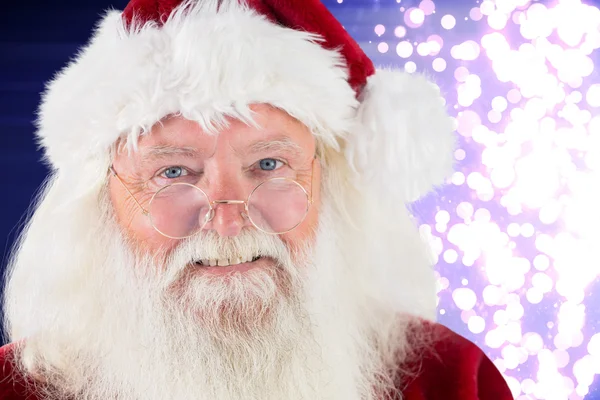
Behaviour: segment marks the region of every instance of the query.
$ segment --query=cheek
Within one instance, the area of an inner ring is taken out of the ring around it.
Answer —
[[[307,215],[302,223],[297,228],[281,237],[283,241],[288,247],[293,252],[306,247],[306,245],[313,245],[316,237],[316,232],[318,227],[320,211],[321,195],[320,187],[321,183],[320,178],[320,166],[317,166],[314,171],[315,175],[311,186],[313,198],[313,203],[310,207]]]
[[[116,219],[124,234],[136,251],[140,251],[153,254],[167,253],[177,245],[177,241],[165,237],[158,233],[153,227],[149,219],[142,211],[132,198],[118,186],[111,182],[110,189],[110,196],[115,212]]]
[[[305,248],[308,245],[313,245],[315,239],[318,222],[319,211],[318,202],[315,202],[311,207],[305,219],[296,229],[281,236],[281,238],[291,252],[294,253]]]

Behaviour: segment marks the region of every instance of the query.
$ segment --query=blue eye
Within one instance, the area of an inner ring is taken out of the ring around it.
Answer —
[[[163,174],[166,178],[173,179],[181,177],[184,173],[184,171],[182,167],[174,166],[168,168],[163,171]]]
[[[272,171],[276,169],[277,167],[278,160],[271,158],[267,158],[259,161],[259,165],[262,170],[268,171]]]

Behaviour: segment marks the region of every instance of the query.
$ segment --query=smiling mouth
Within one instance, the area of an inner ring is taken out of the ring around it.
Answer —
[[[198,266],[211,266],[209,267],[222,266],[224,267],[229,266],[233,266],[246,263],[252,263],[262,258],[260,255],[255,257],[237,257],[233,259],[203,259],[195,261],[194,264]]]

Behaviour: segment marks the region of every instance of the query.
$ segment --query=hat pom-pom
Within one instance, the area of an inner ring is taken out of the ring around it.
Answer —
[[[448,115],[439,88],[424,76],[396,70],[378,70],[376,74],[370,77],[360,96],[361,104],[358,111],[359,126],[348,138],[345,152],[352,168],[358,173],[361,186],[394,201],[409,203],[418,199],[442,183],[452,173],[455,144],[454,128],[452,120]]]

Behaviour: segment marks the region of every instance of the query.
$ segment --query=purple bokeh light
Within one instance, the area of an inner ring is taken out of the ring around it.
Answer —
[[[600,89],[597,66],[600,44],[600,9],[575,0],[540,2],[525,0],[462,1],[460,8],[454,2],[395,0],[386,13],[364,19],[372,23],[372,36],[360,43],[378,65],[397,65],[412,73],[425,73],[435,80],[444,94],[460,140],[455,154],[456,171],[444,189],[412,206],[423,236],[429,243],[437,261],[439,320],[480,345],[502,372],[517,400],[590,399],[589,391],[600,369],[600,314],[594,307],[600,269],[597,246],[600,242]]]

